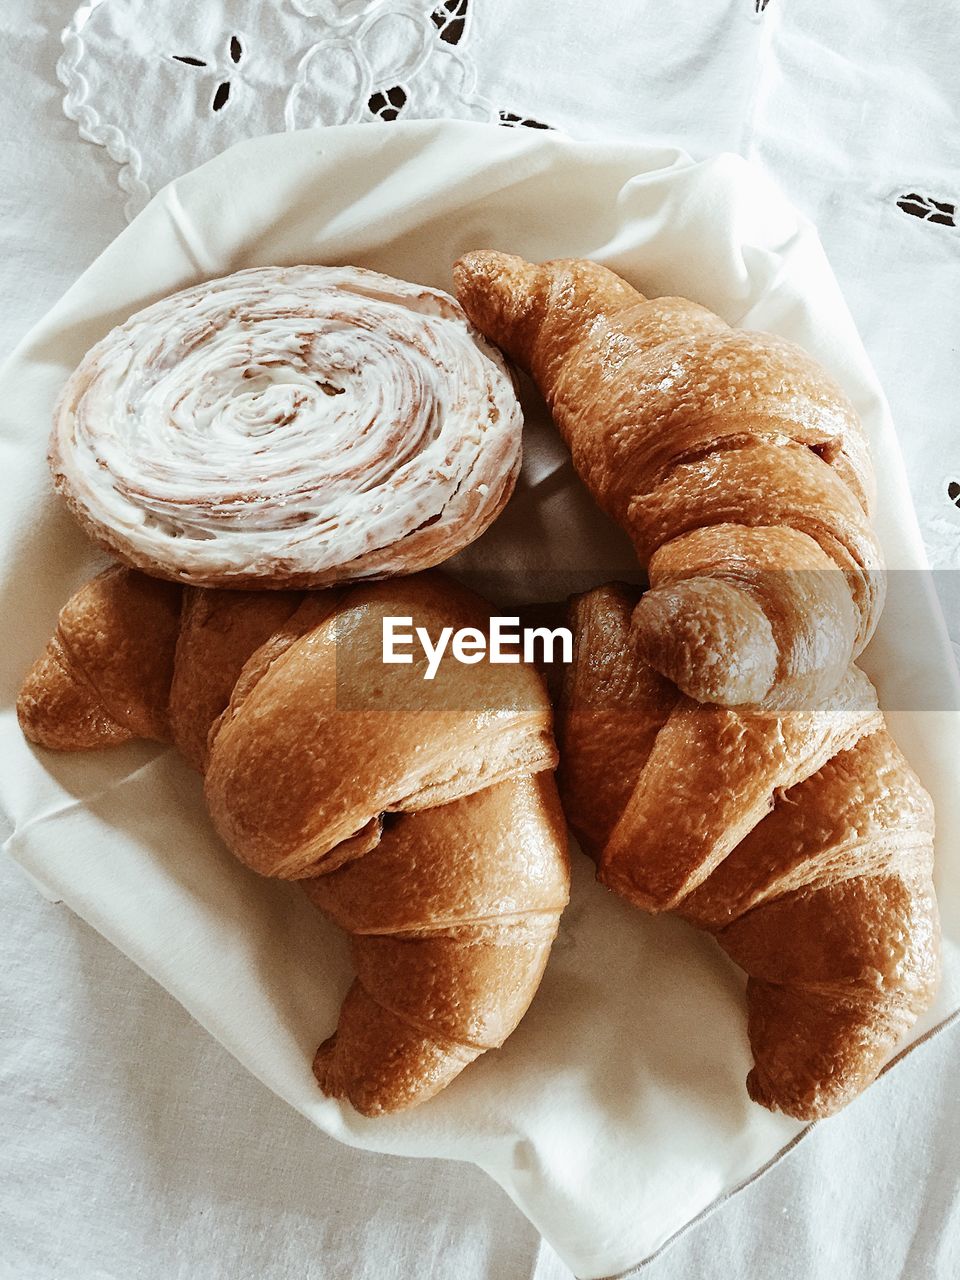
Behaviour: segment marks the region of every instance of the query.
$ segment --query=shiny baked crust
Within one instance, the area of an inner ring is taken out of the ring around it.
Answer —
[[[627,531],[652,585],[633,616],[633,639],[648,663],[698,701],[786,709],[812,703],[835,688],[873,633],[884,599],[882,557],[869,517],[875,485],[864,432],[848,399],[801,348],[771,335],[733,329],[717,316],[684,298],[648,299],[610,270],[587,260],[562,260],[535,265],[508,254],[480,251],[467,254],[454,268],[459,299],[472,322],[535,377],[572,456],[575,468],[602,509]]]
[[[488,612],[480,599],[436,573],[320,592],[239,592],[186,588],[113,567],[83,587],[61,612],[56,634],[25,680],[17,705],[21,726],[32,742],[61,750],[91,749],[142,736],[175,743],[205,775],[205,793],[216,826],[237,857],[262,874],[298,879],[311,900],[350,933],[357,978],[344,1000],[336,1033],[318,1049],[313,1069],[322,1088],[371,1116],[418,1104],[445,1086],[482,1052],[501,1045],[520,1020],[538,987],[569,891],[566,831],[552,774],[557,759],[546,692],[536,672],[523,665],[466,666],[445,658],[431,682],[423,681],[423,662],[384,667],[378,651],[383,614],[412,615],[427,628],[485,626]]]
[[[939,923],[932,879],[934,820],[931,800],[886,730],[868,679],[852,666],[838,689],[816,706],[788,713],[761,713],[697,704],[650,669],[629,641],[637,592],[613,583],[574,600],[569,617],[576,641],[558,716],[561,794],[567,818],[598,866],[598,878],[639,908],[674,912],[712,934],[747,975],[748,1030],[755,1063],[746,1084],[754,1100],[802,1119],[814,1119],[837,1111],[872,1081],[933,996],[939,976]]]

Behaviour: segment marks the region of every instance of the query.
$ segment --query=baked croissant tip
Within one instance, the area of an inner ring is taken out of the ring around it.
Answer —
[[[809,1124],[830,1117],[842,1109],[852,1099],[849,1093],[835,1094],[820,1090],[812,1099],[778,1097],[776,1091],[765,1086],[761,1080],[757,1068],[753,1067],[746,1077],[746,1089],[751,1100],[769,1110]]]
[[[320,1089],[325,1096],[339,1100],[347,1096],[341,1085],[335,1068],[337,1033],[335,1032],[317,1047],[312,1063],[312,1071]],[[357,1111],[362,1110],[350,1098]]]
[[[761,703],[777,680],[779,653],[770,622],[764,612],[747,595],[724,583],[704,578],[693,578],[652,589],[645,593],[632,613],[631,634],[640,655],[654,668],[696,701],[726,706]],[[705,652],[702,638],[704,617],[708,610],[715,620],[715,631],[709,652]],[[722,603],[726,608],[710,607]]]

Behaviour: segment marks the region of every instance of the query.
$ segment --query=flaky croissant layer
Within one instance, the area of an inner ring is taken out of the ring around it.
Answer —
[[[864,433],[850,403],[823,370],[800,348],[770,335],[734,330],[717,316],[684,298],[647,299],[613,272],[593,262],[570,259],[534,265],[512,255],[478,250],[455,265],[458,297],[474,324],[533,375],[570,450],[574,465],[596,501],[630,536],[651,583],[633,618],[633,640],[648,663],[698,701],[782,710],[813,704],[833,691],[874,631],[883,603],[882,558],[869,518],[874,482]]]
[[[262,874],[299,879],[309,898],[350,933],[357,977],[343,1004],[336,1034],[319,1048],[313,1069],[323,1089],[370,1116],[417,1104],[434,1095],[481,1053],[502,1044],[518,1023],[538,987],[569,891],[565,827],[551,773],[556,761],[549,702],[538,675],[523,665],[498,665],[481,672],[446,658],[430,683],[423,680],[422,661],[387,668],[379,658],[384,615],[415,615],[427,628],[486,626],[487,612],[481,599],[436,574],[364,587],[310,593],[218,591],[177,586],[114,567],[84,586],[62,610],[55,636],[24,682],[17,709],[25,735],[40,745],[61,750],[92,749],[140,737],[173,742],[205,776],[205,793],[216,827],[238,858]]]
[[[567,818],[598,866],[598,879],[645,911],[673,911],[711,933],[747,975],[748,1030],[755,1063],[746,1084],[754,1100],[802,1119],[814,1119],[836,1111],[870,1083],[934,995],[939,975],[939,923],[932,879],[934,822],[931,800],[885,728],[873,688],[862,672],[851,666],[838,690],[808,710],[771,714],[702,705],[681,694],[648,665],[630,642],[634,591],[612,584],[573,601],[574,661],[568,669],[560,713],[561,793]]]

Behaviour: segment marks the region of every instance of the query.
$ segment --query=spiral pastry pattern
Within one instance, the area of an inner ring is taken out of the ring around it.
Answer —
[[[314,587],[338,581],[412,572],[444,561],[482,534],[509,499],[519,469],[522,416],[510,376],[499,353],[475,331],[454,299],[439,291],[353,267],[302,266],[249,269],[175,293],[136,314],[93,347],[69,379],[55,410],[50,460],[57,487],[93,539],[123,560],[156,576],[207,586]]]

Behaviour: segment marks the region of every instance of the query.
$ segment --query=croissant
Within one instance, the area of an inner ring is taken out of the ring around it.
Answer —
[[[55,409],[50,459],[56,485],[88,534],[115,557],[157,576],[203,586],[295,588],[411,572],[438,564],[475,540],[497,516],[512,492],[520,464],[522,413],[501,355],[470,327],[456,301],[442,292],[351,267],[294,266],[246,270],[181,291],[140,311],[93,346],[68,380]]]
[[[314,593],[221,591],[179,586],[114,566],[83,587],[61,611],[56,634],[25,680],[18,702],[19,722],[30,741],[59,750],[91,749],[142,737],[174,743],[205,776],[205,794],[215,826],[237,857],[260,874],[299,880],[309,898],[350,934],[356,978],[343,1003],[336,1032],[317,1052],[313,1070],[323,1090],[369,1116],[394,1111],[429,1099],[485,1050],[499,1046],[518,1024],[539,984],[569,891],[565,827],[551,771],[556,763],[549,702],[537,673],[523,665],[487,665],[481,672],[444,657],[432,681],[423,681],[424,660],[389,666],[381,662],[382,618],[411,615],[435,637],[441,627],[487,626],[483,601],[437,574]]]
[[[755,1063],[746,1081],[750,1097],[765,1106],[808,1121],[835,1112],[870,1083],[934,994],[939,973],[939,926],[933,883],[933,811],[930,799],[885,728],[873,688],[864,673],[851,665],[837,690],[812,707],[781,714],[698,704],[653,670],[630,641],[636,592],[611,584],[572,601],[573,660],[565,674],[558,721],[561,795],[568,820],[586,851],[598,862],[598,879],[639,907],[652,912],[673,911],[712,935],[747,975],[748,1034]]]
[[[851,405],[818,365],[798,347],[770,335],[734,330],[711,311],[681,298],[647,299],[614,273],[591,261],[563,260],[535,266],[507,254],[482,251],[467,254],[454,267],[459,299],[473,323],[533,375],[571,452],[574,466],[597,502],[630,536],[651,585],[633,618],[633,641],[646,661],[697,701],[785,709],[814,702],[835,689],[874,631],[885,595],[880,551],[869,517],[874,481],[864,433]]]

